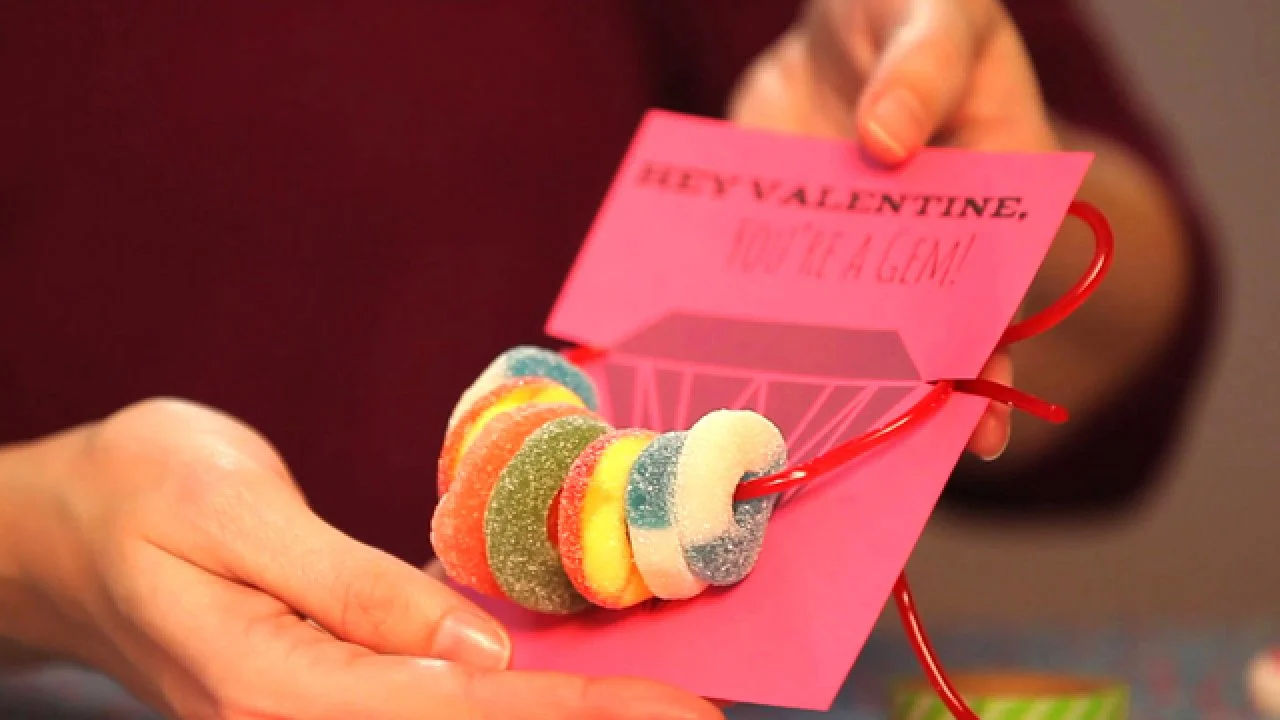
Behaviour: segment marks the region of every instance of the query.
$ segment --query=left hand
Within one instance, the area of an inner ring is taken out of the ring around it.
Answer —
[[[1028,54],[1008,14],[998,0],[811,0],[795,25],[758,58],[740,80],[729,109],[729,118],[746,126],[831,138],[855,138],[874,158],[887,164],[901,164],[928,143],[986,151],[1050,151],[1058,148]],[[979,422],[967,449],[991,461],[1002,453],[1010,438],[1010,408],[994,402]],[[1013,364],[1006,350],[992,356],[981,377],[1008,385],[1013,383]]]

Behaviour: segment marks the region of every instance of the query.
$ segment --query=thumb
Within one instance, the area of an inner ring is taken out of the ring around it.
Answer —
[[[238,537],[255,537],[273,542],[241,541],[248,545],[239,549],[234,569],[241,579],[269,593],[338,638],[378,653],[443,659],[480,668],[505,669],[510,660],[511,641],[500,623],[438,580],[384,552],[354,540],[321,520],[302,503],[260,503],[254,518],[258,531],[251,535],[236,533]]]
[[[952,115],[968,89],[970,74],[983,39],[994,21],[992,11],[979,9],[991,3],[923,1],[909,3],[905,17],[872,17],[873,34],[884,36],[883,50],[859,100],[855,118],[856,131],[861,144],[878,160],[895,165],[912,156],[929,141]]]

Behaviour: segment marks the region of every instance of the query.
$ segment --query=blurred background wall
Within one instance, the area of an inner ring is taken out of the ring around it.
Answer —
[[[1162,116],[1195,188],[1202,194],[1225,254],[1227,324],[1209,384],[1164,485],[1145,507],[1124,520],[1100,525],[1045,528],[988,528],[936,516],[908,566],[927,619],[936,625],[1001,619],[1094,622],[1136,617],[1196,623],[1259,617],[1280,618],[1280,0],[1094,0],[1086,3],[1135,86]]]

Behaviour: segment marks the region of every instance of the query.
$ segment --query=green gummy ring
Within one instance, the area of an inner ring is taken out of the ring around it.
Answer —
[[[596,416],[572,415],[551,420],[527,437],[522,447],[502,470],[488,502],[485,517],[485,537],[488,560],[493,576],[508,598],[527,609],[548,614],[571,614],[586,608],[590,603],[578,593],[565,571],[558,550],[549,538],[548,525],[553,503],[577,457],[590,443],[611,428]]]

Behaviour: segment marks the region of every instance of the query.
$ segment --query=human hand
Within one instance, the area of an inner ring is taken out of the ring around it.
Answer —
[[[740,80],[730,104],[729,118],[746,126],[824,137],[856,139],[872,158],[891,165],[903,162],[927,144],[991,151],[1046,151],[1058,148],[1028,54],[1013,23],[999,0],[811,0],[795,25],[758,59]],[[1009,442],[1010,409],[994,402],[980,421],[967,447],[981,458],[995,459]],[[998,351],[980,377],[1011,385],[1013,366],[1007,351]]]
[[[0,625],[20,640],[104,669],[144,701],[174,718],[416,719],[421,718],[721,718],[710,704],[674,689],[645,681],[506,671],[510,644],[500,624],[433,578],[328,526],[310,511],[279,456],[265,440],[243,424],[205,408],[177,401],[148,401],[120,411],[104,421],[67,432],[8,456],[0,476],[0,569],[17,568],[31,590],[22,601],[0,594],[0,609],[27,614],[24,622]],[[7,472],[18,453],[21,471]]]

